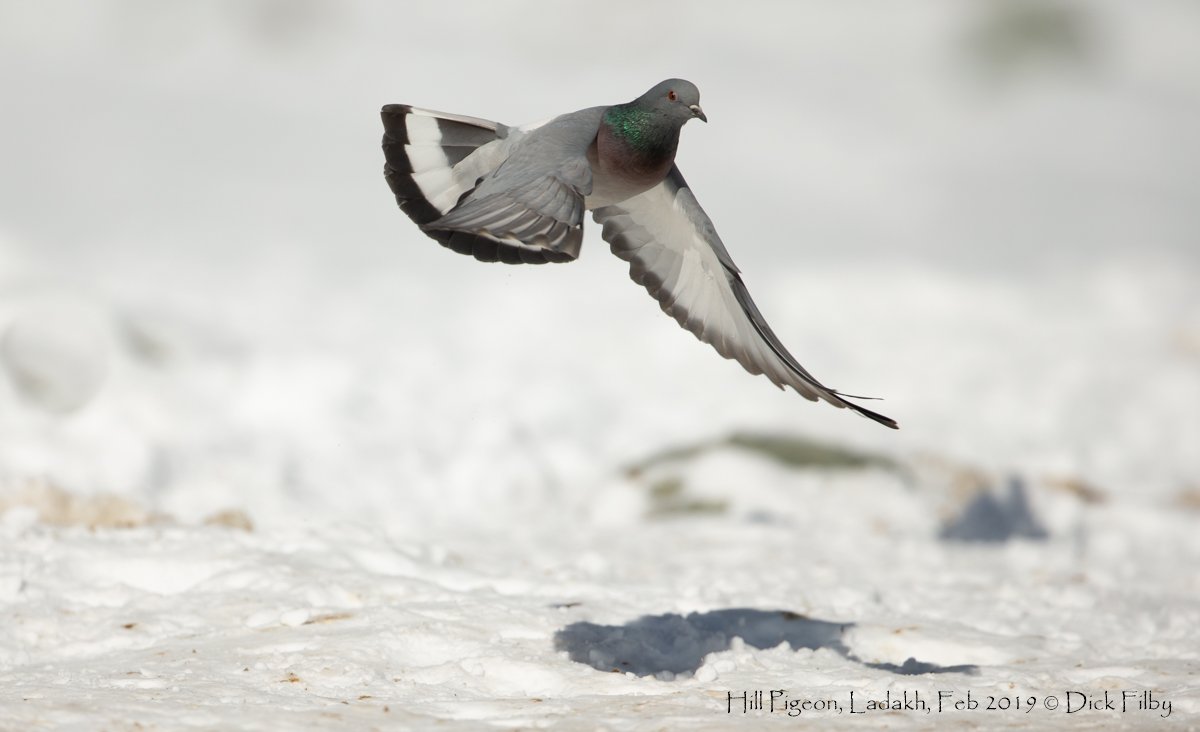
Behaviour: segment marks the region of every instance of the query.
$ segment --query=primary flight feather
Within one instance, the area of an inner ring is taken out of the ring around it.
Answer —
[[[580,253],[585,209],[590,211],[615,255],[630,263],[630,276],[656,298],[665,312],[724,357],[734,359],[752,374],[763,374],[779,387],[789,386],[808,399],[847,408],[893,429],[896,421],[849,401],[847,396],[822,385],[792,357],[762,317],[717,233],[674,163],[681,127],[695,117],[707,122],[695,84],[669,78],[629,103],[589,108],[523,127],[403,105],[383,107],[385,176],[402,210],[428,235],[446,247],[483,261],[534,264],[574,261]]]

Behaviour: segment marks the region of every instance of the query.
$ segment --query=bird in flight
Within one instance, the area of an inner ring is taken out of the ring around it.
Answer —
[[[629,103],[588,108],[522,127],[397,104],[382,107],[384,174],[401,208],[426,234],[444,246],[482,261],[527,264],[574,261],[580,253],[585,211],[590,210],[615,255],[629,263],[632,280],[646,288],[666,313],[725,358],[734,359],[752,374],[762,374],[778,387],[789,386],[807,399],[846,408],[895,430],[896,421],[849,401],[851,397],[821,384],[788,352],[758,310],[723,243],[674,162],[682,126],[692,118],[707,122],[696,85],[683,79],[667,79]]]

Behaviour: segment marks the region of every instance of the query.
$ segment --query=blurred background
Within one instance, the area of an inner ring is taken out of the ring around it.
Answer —
[[[345,518],[427,530],[524,518],[620,514],[631,467],[671,448],[710,444],[732,434],[774,435],[977,475],[1018,475],[1165,506],[1200,505],[1200,5],[1186,1],[1055,0],[743,3],[732,14],[727,3],[335,2],[292,0],[41,2],[3,1],[0,19],[0,491],[44,485],[76,495],[114,494],[180,517],[237,507],[261,522]],[[711,124],[685,128],[678,163],[712,218],[771,325],[802,363],[829,386],[886,399],[872,406],[900,421],[900,433],[785,392],[723,360],[664,316],[589,225],[579,262],[538,268],[488,265],[449,252],[422,235],[397,208],[382,177],[378,107],[393,101],[520,124],[579,108],[626,101],[671,75],[695,81]]]

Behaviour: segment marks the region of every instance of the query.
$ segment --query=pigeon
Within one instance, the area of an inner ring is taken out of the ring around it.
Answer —
[[[449,249],[488,262],[531,264],[574,261],[581,249],[585,211],[590,211],[614,254],[630,264],[630,276],[658,301],[663,311],[725,358],[734,359],[751,374],[763,375],[782,390],[786,385],[811,401],[823,400],[897,430],[896,421],[849,401],[853,397],[822,385],[788,352],[755,305],[732,258],[674,162],[682,126],[692,118],[707,122],[695,84],[681,79],[666,79],[629,103],[588,108],[517,128],[493,121],[395,103],[382,107],[384,175],[401,209],[430,237]]]

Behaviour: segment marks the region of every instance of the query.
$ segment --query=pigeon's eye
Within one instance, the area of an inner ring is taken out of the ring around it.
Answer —
[[[667,94],[667,98],[672,102],[677,100],[677,95],[674,90],[670,90]]]

